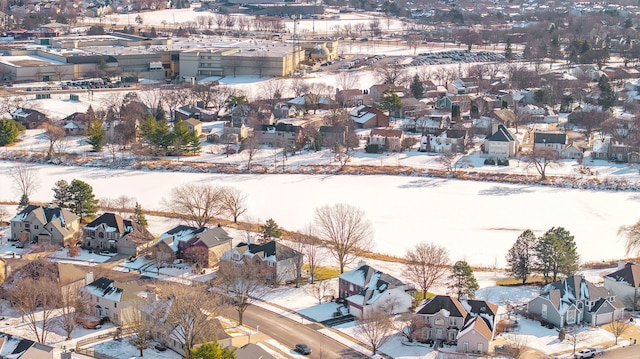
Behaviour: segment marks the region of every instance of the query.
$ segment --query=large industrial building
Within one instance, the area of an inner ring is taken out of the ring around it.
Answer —
[[[19,82],[75,80],[94,76],[98,73],[117,69],[118,73],[134,75],[138,77],[156,80],[173,79],[192,81],[214,76],[256,75],[261,76],[285,76],[293,74],[303,62],[329,60],[336,57],[338,45],[336,41],[297,41],[289,43],[281,41],[257,39],[179,38],[172,39],[162,38],[151,39],[128,34],[113,33],[108,35],[84,36],[74,36],[36,39],[34,43],[19,43],[5,46],[0,57],[0,76],[2,80]]]

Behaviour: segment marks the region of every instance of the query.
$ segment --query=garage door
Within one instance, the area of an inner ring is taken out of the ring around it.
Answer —
[[[596,315],[595,320],[595,325],[597,326],[602,325],[608,323],[612,321],[613,313],[604,313],[602,314]]]

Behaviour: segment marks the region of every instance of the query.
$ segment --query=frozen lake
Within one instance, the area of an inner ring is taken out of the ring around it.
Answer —
[[[434,242],[449,249],[452,260],[465,259],[475,265],[504,265],[506,253],[521,232],[529,228],[539,235],[553,226],[563,226],[574,235],[582,261],[596,261],[624,257],[624,241],[616,235],[619,226],[631,224],[638,220],[640,212],[640,195],[632,192],[613,192],[578,190],[548,187],[396,176],[229,175],[115,170],[96,168],[49,166],[36,166],[41,184],[31,199],[35,201],[50,201],[53,197],[52,187],[58,179],[80,179],[90,184],[98,198],[113,198],[124,195],[136,198],[145,209],[160,209],[162,201],[173,187],[185,183],[212,183],[237,187],[247,195],[248,211],[244,219],[262,222],[271,217],[282,227],[293,230],[300,229],[312,220],[315,209],[323,205],[341,202],[348,203],[364,210],[375,231],[375,251],[400,256],[415,243],[422,241]],[[0,201],[17,201],[19,197],[13,188],[7,173],[13,163],[0,161]]]

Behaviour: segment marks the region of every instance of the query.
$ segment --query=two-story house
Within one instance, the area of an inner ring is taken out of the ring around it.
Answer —
[[[81,289],[81,295],[88,304],[93,314],[100,319],[107,318],[116,325],[121,326],[125,326],[137,316],[133,314],[133,311],[138,310],[133,304],[140,299],[138,294],[147,289],[139,285],[135,281],[125,282],[117,282],[104,276],[91,282]],[[89,272],[88,276],[93,274]]]
[[[476,93],[478,90],[478,84],[476,78],[458,78],[453,81],[447,85],[447,92],[454,94],[467,94]]]
[[[186,105],[179,108],[175,110],[175,120],[181,119],[186,121],[187,119],[192,118],[196,119],[200,121],[213,121],[217,119],[217,115],[215,111],[208,110],[197,106],[190,105]]]
[[[272,147],[283,147],[296,148],[301,145],[303,138],[302,127],[300,126],[280,122],[274,125],[261,125],[260,130],[253,133],[259,139],[260,144]]]
[[[566,147],[567,143],[567,135],[564,133],[553,133],[539,132],[535,132],[534,137],[534,151],[543,148],[551,148],[559,153]]]
[[[616,295],[604,287],[597,286],[590,282],[580,275],[575,275],[550,284],[543,288],[540,295],[527,303],[527,311],[545,322],[550,323],[559,328],[582,323],[597,325],[603,325],[622,318],[625,306],[617,299]]]
[[[104,213],[83,228],[84,240],[82,247],[88,249],[99,251],[108,251],[112,253],[116,253],[128,255],[138,255],[147,249],[154,242],[154,236],[145,228],[133,220],[125,219],[118,215],[113,213]]]
[[[195,136],[199,138],[202,133],[202,122],[199,120],[191,117],[185,120],[185,124],[188,129],[195,134]]]
[[[339,287],[338,289],[339,297],[345,299],[349,313],[358,318],[369,315],[373,310],[381,310],[396,314],[406,312],[409,310],[413,302],[413,298],[408,292],[412,291],[413,287],[390,275],[382,272],[368,265],[364,262],[359,262],[358,267],[353,270],[342,273],[339,277]]]
[[[604,276],[604,287],[608,290],[616,294],[619,301],[629,310],[637,310],[640,306],[640,265],[636,264],[627,263],[617,270]]]
[[[46,344],[35,342],[31,340],[3,332],[0,332],[0,358],[25,359],[50,359],[59,358],[60,354],[55,355],[55,348]]]
[[[186,259],[192,262],[196,261],[204,267],[211,267],[217,264],[221,256],[226,252],[232,249],[232,237],[221,227],[203,227],[199,228],[183,225],[179,225],[160,235],[158,240],[152,247],[152,251],[154,258],[166,263],[170,263],[175,259]]]
[[[461,153],[465,151],[469,138],[467,130],[458,130],[450,129],[448,130],[440,130],[433,134],[424,134],[421,138],[419,151],[422,152],[449,153]]]
[[[486,138],[483,145],[483,151],[489,158],[512,158],[517,152],[518,143],[506,127],[499,123],[494,133]]]
[[[474,300],[463,298],[459,299],[443,295],[438,295],[429,299],[417,309],[416,314],[422,318],[425,324],[420,333],[421,339],[427,341],[432,341],[438,346],[441,342],[456,343],[458,351],[465,352],[475,352],[486,353],[494,336],[496,317],[498,306],[492,303],[481,300]]]
[[[381,149],[391,152],[398,152],[402,150],[402,145],[403,133],[401,130],[385,129],[372,129],[370,133],[369,145],[374,145]]]
[[[296,270],[296,266],[302,259],[303,254],[285,245],[275,241],[270,241],[263,244],[244,243],[240,243],[236,246],[222,255],[221,260],[236,263],[246,263],[251,261],[260,265],[267,275],[267,279],[271,282],[283,282],[295,280],[297,275]]]
[[[80,226],[80,218],[76,215],[66,209],[52,206],[41,206],[29,205],[10,220],[11,226],[10,240],[15,241],[19,241],[21,246],[29,242],[45,242],[60,246],[70,245],[74,245],[73,239]]]

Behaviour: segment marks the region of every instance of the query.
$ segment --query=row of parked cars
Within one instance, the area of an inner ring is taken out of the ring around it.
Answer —
[[[340,65],[339,69],[348,69],[357,68],[365,66],[369,66],[378,61],[384,58],[386,56],[383,54],[379,55],[377,55],[364,58],[356,58],[346,62],[341,66]]]
[[[132,84],[119,81],[112,82],[110,79],[106,78],[105,79],[93,80],[73,81],[61,82],[59,86],[26,87],[26,91],[30,92],[37,91],[45,91],[68,90],[84,90],[114,88],[121,88],[132,87]]]
[[[403,65],[404,66],[435,65],[448,64],[462,62],[468,63],[479,62],[489,62],[504,61],[504,54],[499,52],[490,52],[486,51],[474,52],[470,52],[462,50],[454,50],[449,51],[430,53],[421,53],[410,62]],[[521,55],[515,52],[513,57],[518,57]]]

